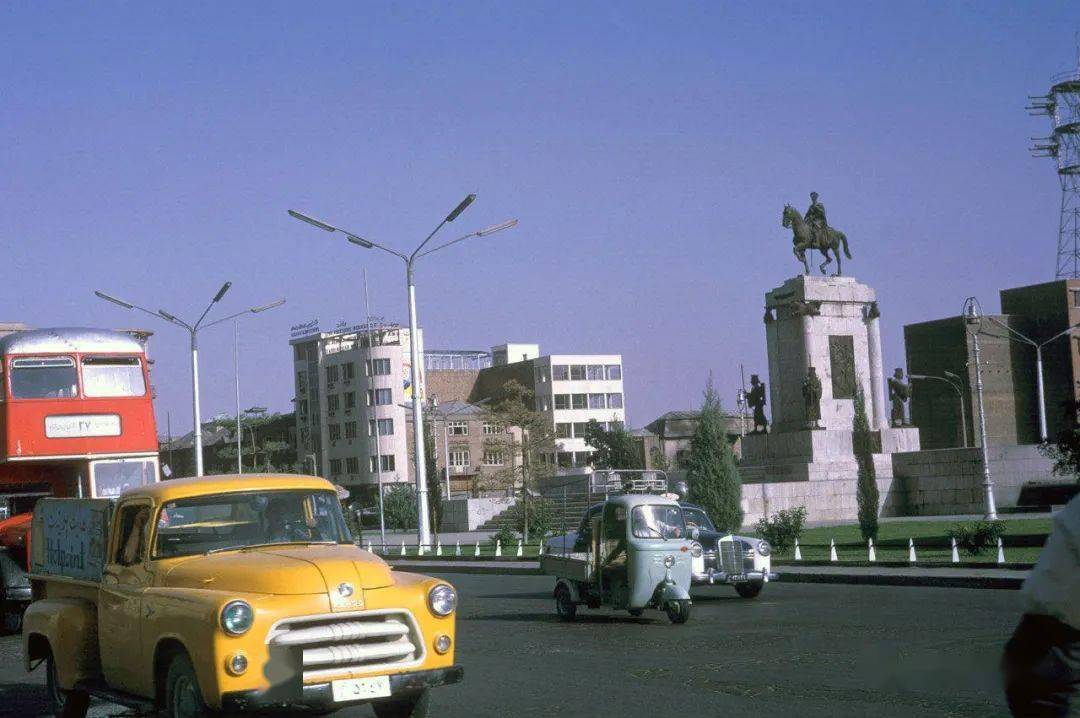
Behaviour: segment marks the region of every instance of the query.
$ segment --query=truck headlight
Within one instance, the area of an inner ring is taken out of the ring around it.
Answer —
[[[771,552],[771,547],[769,543],[765,540],[760,540],[757,545],[757,552],[763,557],[768,557]]]
[[[236,600],[225,605],[221,612],[220,621],[222,628],[228,635],[235,636],[243,635],[252,627],[254,616],[253,609],[246,601]]]
[[[703,554],[703,549],[700,543],[696,542],[693,542],[690,551],[693,558],[700,558]]]
[[[457,603],[457,596],[455,590],[449,584],[438,584],[432,588],[429,592],[428,600],[431,611],[438,616],[447,616],[455,610]]]

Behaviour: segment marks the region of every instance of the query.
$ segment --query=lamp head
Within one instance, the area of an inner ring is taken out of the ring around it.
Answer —
[[[452,222],[475,200],[476,196],[475,194],[468,194],[446,218],[445,222]]]
[[[289,209],[288,214],[294,218],[312,225],[325,231],[332,232],[336,230],[335,227],[326,223],[297,211]]]

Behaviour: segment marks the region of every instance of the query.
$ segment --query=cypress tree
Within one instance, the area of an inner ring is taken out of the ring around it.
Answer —
[[[876,481],[876,472],[873,462],[872,435],[865,406],[865,396],[861,387],[857,387],[854,405],[855,411],[853,425],[853,447],[857,465],[857,500],[859,525],[863,539],[878,538],[878,523],[879,491]]]
[[[741,527],[743,518],[741,503],[741,481],[733,452],[726,435],[724,418],[719,398],[710,375],[704,394],[704,399],[698,423],[691,442],[688,466],[689,500],[702,505],[719,529],[725,531],[736,531]]]

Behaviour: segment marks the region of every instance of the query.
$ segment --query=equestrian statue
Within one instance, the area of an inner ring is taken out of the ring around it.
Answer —
[[[830,251],[835,252],[837,263],[836,277],[842,275],[842,264],[840,250],[842,246],[844,256],[851,260],[846,234],[828,225],[823,204],[818,201],[818,192],[810,192],[811,204],[804,216],[800,216],[799,212],[789,204],[785,204],[782,217],[782,226],[793,230],[793,254],[804,266],[804,274],[810,273],[806,255],[806,249],[816,249],[822,252],[824,261],[819,267],[822,274],[826,274],[826,267],[832,262]]]

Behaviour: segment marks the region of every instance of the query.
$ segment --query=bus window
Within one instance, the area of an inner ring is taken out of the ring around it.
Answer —
[[[74,359],[67,357],[51,357],[47,358],[24,358],[14,359],[11,363],[11,391],[14,399],[68,398],[75,398],[78,394],[77,375]]]
[[[84,357],[82,361],[83,365],[83,392],[86,397],[114,397],[143,396],[145,392],[145,384],[140,359],[136,357]]]
[[[132,459],[130,460],[109,460],[92,462],[92,469],[94,492],[94,498],[112,498],[118,496],[126,490],[156,482],[156,466],[152,460]]]

